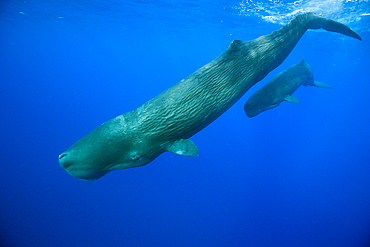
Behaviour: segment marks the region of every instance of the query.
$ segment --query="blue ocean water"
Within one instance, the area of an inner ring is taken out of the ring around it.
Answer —
[[[286,246],[370,246],[370,110],[369,106],[370,30],[370,4],[368,0],[244,1],[147,1],[143,0],[129,1],[73,1],[13,0],[0,2],[0,103],[1,126],[0,205],[0,246]],[[94,182],[81,181],[71,176],[58,165],[58,156],[80,138],[111,118],[134,109],[220,55],[234,39],[251,40],[278,29],[296,15],[307,11],[314,11],[323,16],[343,22],[359,32],[364,41],[324,31],[308,31],[282,65],[273,71],[216,121],[191,138],[200,150],[199,156],[191,159],[166,152],[146,166],[112,172]],[[314,68],[315,79],[333,86],[332,90],[312,87],[299,88],[294,94],[300,101],[297,105],[286,102],[253,118],[246,117],[243,107],[248,97],[276,74],[304,58]]]

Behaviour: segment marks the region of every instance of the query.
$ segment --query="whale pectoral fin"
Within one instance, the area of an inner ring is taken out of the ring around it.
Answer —
[[[297,97],[291,95],[287,95],[284,97],[284,101],[287,101],[293,103],[298,103],[299,101]]]
[[[314,81],[314,86],[325,88],[329,88],[332,89],[333,87],[325,83],[317,81]]]
[[[167,151],[180,155],[192,157],[194,156],[198,156],[199,151],[197,147],[191,140],[185,139],[181,139],[176,141],[175,141]]]

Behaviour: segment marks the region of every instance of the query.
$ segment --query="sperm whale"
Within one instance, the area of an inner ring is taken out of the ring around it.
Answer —
[[[306,13],[297,16],[280,29],[251,41],[234,40],[222,54],[187,77],[137,108],[116,117],[106,122],[76,142],[67,150],[59,155],[59,164],[71,175],[77,178],[90,181],[98,179],[113,170],[142,166],[148,164],[164,152],[168,151],[182,156],[197,156],[199,152],[197,147],[189,138],[204,128],[220,116],[236,102],[254,85],[261,80],[271,71],[281,64],[290,53],[307,29],[322,29],[343,34],[361,40],[360,36],[352,29],[336,21],[318,16],[313,13]]]
[[[314,72],[311,66],[303,58],[300,62],[277,74],[267,83],[253,94],[247,101],[244,107],[244,109],[248,117],[252,117],[256,116],[262,112],[267,110],[278,106],[281,102],[286,101],[294,103],[298,103],[299,101],[297,97],[291,95],[301,86],[313,86],[325,88],[332,88],[331,86],[319,81],[314,81]]]

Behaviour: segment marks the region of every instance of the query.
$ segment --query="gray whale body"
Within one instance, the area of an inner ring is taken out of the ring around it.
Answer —
[[[279,30],[251,41],[234,40],[221,55],[157,96],[132,111],[127,112],[106,122],[76,142],[67,150],[59,155],[59,164],[71,175],[77,178],[90,181],[98,179],[113,170],[142,166],[149,163],[166,151],[185,156],[197,156],[199,151],[193,142],[188,139],[219,117],[247,92],[250,88],[283,62],[290,53],[307,29],[317,29],[322,28],[328,31],[337,32],[361,40],[360,36],[352,29],[338,22],[317,16],[313,13],[306,13],[297,16]]]

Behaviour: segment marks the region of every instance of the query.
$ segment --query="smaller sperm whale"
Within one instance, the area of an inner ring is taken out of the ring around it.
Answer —
[[[326,88],[332,88],[331,86],[326,84],[322,82],[314,81],[314,72],[311,66],[303,58],[300,62],[279,73],[275,76],[267,83],[253,94],[247,101],[244,107],[244,109],[248,117],[252,118],[252,117],[256,116],[262,112],[267,110],[278,106],[281,102],[286,101],[294,103],[298,103],[299,101],[297,97],[291,95],[301,86],[314,86]]]

